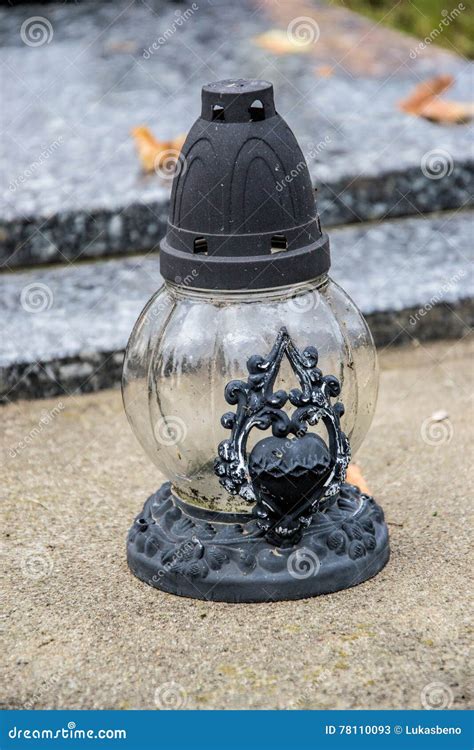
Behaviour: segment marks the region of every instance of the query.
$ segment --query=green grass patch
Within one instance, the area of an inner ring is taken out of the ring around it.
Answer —
[[[432,43],[442,46],[451,51],[469,58],[474,58],[474,12],[473,3],[469,0],[464,0],[460,3],[446,0],[399,0],[399,2],[390,2],[390,0],[333,0],[335,4],[345,7],[375,20],[385,25],[412,35],[420,39],[428,38],[432,39]],[[434,31],[436,36],[429,37]],[[437,29],[440,33],[436,34]]]

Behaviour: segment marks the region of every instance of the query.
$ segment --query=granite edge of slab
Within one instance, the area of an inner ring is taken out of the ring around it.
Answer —
[[[109,208],[84,207],[75,211],[65,211],[46,216],[42,215],[16,218],[8,221],[0,220],[0,268],[9,269],[86,259],[124,255],[128,253],[157,251],[159,242],[166,230],[169,200],[146,202],[137,201],[128,205]],[[418,166],[398,172],[382,172],[376,177],[361,175],[340,179],[332,183],[318,183],[317,200],[322,222],[325,227],[407,216],[474,206],[474,161],[467,159],[462,163],[456,161],[451,171],[440,178],[424,176]]]
[[[76,395],[108,388],[120,387],[124,349],[115,351],[89,351],[76,356],[53,359],[48,361],[20,362],[0,368],[0,405],[22,399],[46,398],[64,395]],[[419,316],[419,306],[398,310],[375,312],[365,316],[378,347],[406,344],[414,340],[419,342],[463,338],[471,332],[474,325],[474,299],[466,298],[454,303],[441,302],[431,307],[428,314]]]

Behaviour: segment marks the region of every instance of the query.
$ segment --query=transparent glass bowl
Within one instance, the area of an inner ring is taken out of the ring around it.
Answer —
[[[229,495],[220,485],[213,469],[218,444],[229,437],[229,431],[223,428],[220,421],[222,414],[231,410],[224,397],[225,385],[232,379],[247,379],[247,359],[254,354],[268,355],[280,328],[285,325],[295,345],[300,349],[313,344],[319,351],[319,366],[324,375],[332,374],[339,378],[342,388],[340,399],[346,408],[341,425],[351,441],[352,453],[358,449],[369,428],[376,404],[378,377],[376,352],[371,334],[360,312],[345,292],[326,276],[300,285],[256,292],[224,292],[202,291],[166,283],[147,304],[136,323],[127,347],[123,375],[123,398],[128,419],[139,442],[166,479],[172,482],[174,492],[186,502],[220,512],[250,512],[251,507],[239,497]],[[299,385],[285,357],[274,389],[290,390]],[[265,436],[265,432],[254,430],[248,448]]]

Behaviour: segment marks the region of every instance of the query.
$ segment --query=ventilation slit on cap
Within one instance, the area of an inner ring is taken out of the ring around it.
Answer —
[[[224,116],[224,107],[220,105],[216,104],[215,104],[213,105],[212,106],[212,120],[224,121],[225,117]]]
[[[255,99],[249,108],[250,119],[254,122],[264,120],[265,118],[265,113],[263,104],[261,100]]]
[[[207,240],[203,237],[194,239],[194,243],[193,252],[196,254],[203,254],[207,255],[208,251],[208,245]]]
[[[287,238],[283,235],[274,235],[271,240],[271,253],[275,253],[283,251],[287,249],[288,245]]]

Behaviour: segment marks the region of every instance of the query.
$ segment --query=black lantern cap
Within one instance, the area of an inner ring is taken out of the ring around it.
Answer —
[[[272,288],[307,281],[328,271],[330,263],[328,238],[321,230],[314,194],[305,158],[291,130],[275,109],[272,84],[266,81],[237,79],[211,83],[202,88],[202,114],[192,127],[182,148],[172,188],[167,236],[162,240],[160,266],[163,277],[170,281],[200,289],[235,290]]]

